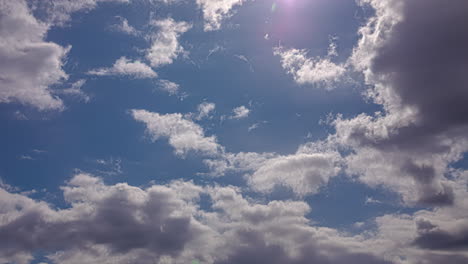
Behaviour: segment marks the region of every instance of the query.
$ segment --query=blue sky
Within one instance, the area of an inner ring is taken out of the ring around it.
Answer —
[[[0,227],[0,263],[190,263],[194,260],[204,263],[467,263],[468,201],[466,161],[468,122],[465,117],[467,96],[466,21],[468,6],[461,0],[442,6],[435,0],[407,2],[400,0],[328,1],[285,0],[225,1],[205,0],[79,0],[0,0],[0,121],[3,125],[0,136]]]

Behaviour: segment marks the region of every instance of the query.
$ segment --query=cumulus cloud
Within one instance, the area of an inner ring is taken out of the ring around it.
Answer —
[[[242,5],[243,0],[225,0],[221,1],[217,0],[196,0],[197,4],[202,10],[205,23],[204,27],[205,31],[209,31],[218,30],[221,28],[221,24],[224,19],[229,18],[232,14],[232,10],[235,6]]]
[[[274,49],[274,54],[281,57],[282,67],[286,70],[288,74],[292,75],[295,81],[299,84],[312,84],[329,90],[334,88],[334,84],[341,81],[346,71],[346,65],[334,63],[329,57],[323,58],[319,57],[313,58],[308,57],[306,50],[292,49],[285,49],[281,47]],[[331,52],[335,52],[335,49],[331,49]]]
[[[131,113],[134,119],[145,124],[147,132],[153,141],[155,141],[162,137],[169,139],[169,144],[175,149],[175,153],[182,156],[186,155],[188,152],[193,151],[206,155],[217,155],[222,148],[217,142],[216,136],[206,136],[202,127],[178,113],[161,115],[162,114],[149,112],[145,110],[132,110]]]
[[[250,113],[250,109],[244,106],[240,106],[233,109],[231,119],[241,119],[246,118],[248,117]]]
[[[454,194],[449,177],[449,165],[461,158],[463,153],[468,150],[468,110],[467,103],[468,65],[467,56],[468,32],[459,29],[464,27],[468,13],[468,2],[459,0],[444,4],[434,0],[403,1],[399,0],[367,0],[361,2],[375,8],[375,16],[370,18],[368,24],[360,29],[361,38],[349,61],[355,69],[363,72],[368,89],[366,95],[376,103],[382,105],[384,111],[373,115],[363,114],[351,119],[338,118],[334,123],[337,132],[334,139],[340,144],[350,148],[353,152],[347,158],[348,172],[359,177],[363,182],[373,186],[384,186],[401,193],[405,202],[432,205],[448,205],[454,203]]]
[[[45,41],[46,35],[49,29],[48,25],[37,20],[31,13],[25,0],[14,1],[8,0],[0,0],[0,23],[2,26],[0,29],[0,102],[6,103],[15,102],[32,106],[40,110],[62,110],[64,105],[61,99],[54,95],[51,86],[59,84],[69,76],[63,71],[62,67],[66,56],[70,48],[60,46],[54,43]]]
[[[341,169],[339,162],[341,157],[337,152],[332,152],[328,153],[300,153],[293,155],[276,157],[268,160],[256,170],[253,174],[248,176],[248,183],[254,190],[266,193],[272,192],[275,187],[282,186],[290,189],[296,194],[300,196],[317,193],[321,187],[328,183],[329,179],[337,175]]]
[[[92,75],[103,76],[127,76],[139,79],[150,78],[157,78],[157,73],[153,69],[141,61],[137,60],[133,62],[125,57],[121,57],[116,61],[112,67],[108,68],[101,68],[89,71],[88,74]]]
[[[154,33],[150,34],[149,38],[152,43],[150,48],[147,52],[146,57],[150,62],[152,67],[157,67],[172,63],[180,54],[185,52],[183,47],[180,44],[178,39],[180,35],[188,31],[191,27],[190,23],[184,22],[176,22],[171,18],[167,18],[169,19],[151,21],[150,25],[156,28]]]
[[[2,217],[0,221],[0,235],[9,242],[0,244],[0,261],[27,264],[33,259],[33,253],[39,251],[44,252],[49,260],[55,263],[133,263],[136,259],[140,263],[191,263],[194,259],[204,263],[220,264],[269,262],[274,263],[370,263],[375,264],[391,263],[375,255],[361,242],[359,237],[345,236],[333,229],[311,226],[305,216],[311,209],[305,202],[275,201],[264,204],[252,202],[241,194],[238,188],[211,186],[201,187],[189,182],[175,181],[165,185],[153,185],[146,188],[135,187],[124,183],[106,186],[101,179],[85,174],[77,174],[62,189],[64,198],[70,207],[66,209],[55,209],[46,203],[0,189],[0,201]],[[204,211],[200,207],[200,197],[203,193],[209,197],[209,205],[213,210]]]

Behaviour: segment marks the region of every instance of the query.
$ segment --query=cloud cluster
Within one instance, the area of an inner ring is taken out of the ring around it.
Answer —
[[[338,175],[342,167],[342,159],[340,154],[323,143],[315,143],[301,146],[295,155],[284,156],[273,153],[265,153],[245,152],[233,153],[226,151],[225,147],[219,144],[215,136],[206,136],[203,128],[191,119],[192,114],[188,115],[183,115],[179,113],[167,114],[152,113],[145,110],[132,110],[131,113],[134,119],[145,124],[147,133],[154,142],[162,137],[167,139],[169,144],[174,148],[175,154],[185,156],[190,152],[198,154],[204,158],[204,162],[210,171],[209,176],[223,176],[229,172],[244,173],[248,184],[256,191],[264,193],[272,192],[278,187],[286,187],[299,196],[303,196],[317,193],[319,188],[327,184],[330,178]],[[206,108],[211,109],[213,105],[206,103],[201,105],[201,110]],[[200,113],[194,118],[200,117]]]
[[[304,202],[274,201],[264,204],[256,203],[246,200],[236,187],[201,187],[189,182],[175,181],[167,185],[155,185],[145,188],[134,187],[124,183],[113,185],[105,185],[101,179],[85,174],[77,174],[62,188],[64,199],[71,206],[66,209],[54,209],[45,203],[0,189],[0,202],[1,208],[0,235],[7,243],[0,244],[0,261],[27,264],[33,259],[32,254],[39,250],[47,253],[48,259],[54,263],[72,264],[78,263],[190,263],[195,260],[205,263],[225,264],[238,263],[346,263],[390,263],[375,256],[359,242],[360,237],[344,236],[332,229],[311,226],[304,216],[311,209]],[[200,195],[208,196],[210,211],[200,209]]]

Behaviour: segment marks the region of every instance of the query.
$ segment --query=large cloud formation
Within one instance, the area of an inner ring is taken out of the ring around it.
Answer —
[[[201,187],[189,182],[175,181],[167,185],[155,185],[145,188],[134,187],[127,184],[105,185],[101,179],[85,174],[77,174],[62,188],[65,200],[71,206],[66,209],[53,209],[48,204],[0,189],[0,205],[1,210],[0,235],[4,243],[0,243],[0,262],[27,263],[33,259],[32,254],[39,250],[49,252],[48,258],[55,263],[190,263],[194,260],[199,260],[203,263],[263,263],[267,261],[274,263],[308,263],[312,262],[329,263],[391,263],[379,259],[361,244],[358,237],[344,236],[331,229],[310,226],[304,216],[310,209],[306,202],[276,201],[265,204],[249,202],[236,187]],[[200,195],[206,195],[210,198],[209,211],[200,209]]]
[[[468,64],[467,55],[468,33],[465,29],[468,22],[468,1],[458,0],[443,3],[436,0],[403,1],[399,0],[367,0],[361,2],[372,6],[377,14],[360,30],[361,38],[349,62],[358,70],[363,72],[367,84],[371,87],[367,92],[368,97],[378,104],[382,105],[383,111],[372,116],[363,114],[352,119],[338,118],[334,123],[337,131],[334,139],[336,143],[352,148],[353,154],[347,157],[348,172],[359,176],[362,181],[374,186],[382,185],[402,194],[405,201],[410,204],[417,203],[429,205],[451,205],[454,201],[453,189],[450,185],[449,165],[461,158],[463,153],[468,150],[468,103]]]

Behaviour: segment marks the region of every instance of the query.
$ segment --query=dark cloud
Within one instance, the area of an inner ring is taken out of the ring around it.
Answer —
[[[363,70],[367,84],[371,85],[368,91],[369,96],[377,103],[383,106],[385,112],[372,116],[362,115],[350,120],[337,120],[336,125],[338,141],[354,149],[354,153],[347,159],[354,161],[349,164],[351,173],[361,175],[364,181],[384,185],[401,193],[407,202],[438,206],[453,204],[454,197],[452,188],[445,183],[449,165],[461,158],[461,154],[468,150],[468,62],[468,30],[468,1],[456,0],[445,3],[437,0],[417,0],[413,1],[391,0],[364,0],[376,10],[376,14],[361,30],[362,37],[350,60],[357,70]],[[366,162],[375,163],[374,167],[367,166]]]
[[[425,221],[417,221],[418,237],[414,241],[415,245],[421,248],[433,250],[464,250],[468,249],[468,229],[464,229],[459,231],[455,233],[452,233],[442,230],[437,226],[433,224],[429,221],[425,220]]]

